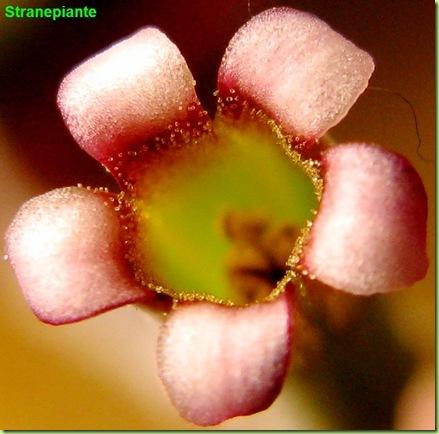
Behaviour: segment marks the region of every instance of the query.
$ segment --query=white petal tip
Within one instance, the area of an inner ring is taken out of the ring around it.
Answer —
[[[102,162],[107,158],[123,151],[133,145],[140,144],[166,130],[167,126],[183,116],[188,105],[198,101],[194,89],[194,80],[178,48],[157,28],[148,27],[138,31],[131,36],[113,45],[82,63],[67,75],[62,82],[58,94],[58,103],[64,119],[73,136],[84,150]]]
[[[254,305],[247,308],[232,308],[206,303],[195,303],[179,306],[170,316],[164,326],[160,337],[158,359],[160,375],[172,401],[183,417],[196,424],[204,426],[215,425],[231,417],[250,414],[263,410],[269,406],[280,391],[287,368],[291,344],[291,334],[292,326],[290,297],[285,294],[273,302]]]
[[[113,209],[105,203],[105,194],[96,194],[85,189],[73,187],[55,190],[32,199],[23,205],[8,230],[6,236],[7,253],[25,296],[34,313],[44,322],[52,324],[60,324],[78,321],[118,306],[151,297],[150,293],[137,287],[124,260],[119,237],[119,222]]]
[[[365,88],[374,69],[374,63],[370,55],[356,46],[313,15],[288,8],[274,8],[263,12],[253,18],[238,31],[232,39],[221,64],[219,75],[219,89],[234,89],[263,109],[276,119],[288,133],[309,139],[321,137],[328,129],[335,125],[343,118]]]
[[[426,247],[427,198],[421,179],[409,162],[403,157],[376,146],[361,144],[350,144],[334,147],[324,155],[323,164],[325,186],[320,208],[312,228],[310,241],[304,252],[303,266],[325,284],[359,295],[369,295],[409,286],[424,277],[428,267]]]

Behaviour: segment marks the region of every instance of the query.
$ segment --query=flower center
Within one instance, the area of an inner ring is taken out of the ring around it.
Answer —
[[[302,161],[275,124],[259,112],[249,110],[236,121],[220,115],[214,120],[212,131],[181,146],[165,146],[147,159],[127,201],[134,230],[128,232],[128,257],[135,268],[136,276],[142,284],[180,300],[206,300],[228,304],[242,305],[262,300],[278,291],[287,271],[287,261],[295,248],[300,247],[301,231],[313,217],[321,190],[321,181],[314,161]]]

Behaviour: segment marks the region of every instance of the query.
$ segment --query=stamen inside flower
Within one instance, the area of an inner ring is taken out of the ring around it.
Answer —
[[[287,261],[299,237],[300,232],[312,218],[318,203],[318,174],[313,162],[301,160],[298,154],[290,150],[290,144],[275,124],[259,112],[249,111],[237,121],[218,115],[211,132],[180,147],[166,146],[150,157],[141,175],[137,177],[130,204],[136,227],[131,244],[130,256],[139,279],[144,284],[166,293],[178,299],[189,300],[205,299],[216,302],[241,305],[262,300],[271,294],[285,275]]]

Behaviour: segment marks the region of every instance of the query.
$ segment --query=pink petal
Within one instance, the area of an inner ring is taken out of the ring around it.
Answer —
[[[21,208],[8,230],[6,236],[7,252],[24,294],[33,311],[42,321],[53,324],[59,324],[77,321],[118,306],[151,297],[149,293],[136,286],[124,261],[122,248],[119,237],[119,224],[114,209],[104,203],[111,195],[102,193],[94,193],[85,189],[73,187],[55,190],[30,200]]]
[[[159,341],[158,360],[160,375],[173,403],[184,418],[198,425],[214,425],[234,416],[251,414],[266,409],[274,400],[280,391],[287,368],[291,344],[292,313],[290,295],[283,294],[273,302],[253,305],[246,308],[227,307],[203,302],[182,305],[172,312],[163,327]]]
[[[332,148],[323,156],[324,183],[324,192],[317,217],[313,224],[310,244],[305,248],[303,263],[304,268],[326,284],[358,295],[368,295],[379,292],[386,292],[401,287],[409,286],[424,276],[428,266],[428,260],[426,256],[426,237],[427,197],[420,178],[408,161],[403,157],[375,146],[363,144],[349,144]]]
[[[160,31],[152,27],[148,27],[119,42],[84,62],[67,75],[61,84],[58,95],[58,104],[65,121],[73,136],[82,148],[91,155],[102,162],[107,158],[124,151],[132,145],[141,143],[164,131],[168,125],[186,117],[188,106],[198,101],[194,88],[195,82],[184,59],[176,46]]]
[[[374,68],[373,60],[368,54],[333,30],[325,23],[312,15],[288,8],[274,8],[263,12],[252,19],[239,30],[232,39],[223,59],[219,73],[219,88],[221,94],[226,94],[232,87],[245,97],[250,99],[276,119],[288,133],[309,138],[318,138],[342,119],[366,87]]]

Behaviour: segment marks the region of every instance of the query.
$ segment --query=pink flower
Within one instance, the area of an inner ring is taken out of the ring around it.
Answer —
[[[166,290],[145,263],[138,240],[145,241],[141,222],[148,220],[137,207],[139,195],[146,196],[144,183],[164,173],[170,177],[176,173],[167,170],[197,148],[197,142],[212,134],[212,124],[197,99],[192,76],[177,47],[158,29],[145,28],[76,67],[62,82],[57,100],[65,122],[80,146],[112,172],[123,190],[118,196],[101,189],[92,190],[79,187],[58,189],[28,201],[17,214],[6,235],[8,255],[28,303],[40,320],[54,325],[74,322],[131,302],[156,303],[158,290],[179,299],[164,323],[159,340],[158,360],[160,375],[173,402],[183,417],[199,425],[213,425],[233,416],[250,414],[268,408],[280,391],[294,343],[294,288],[308,276],[336,289],[361,296],[409,286],[424,276],[429,265],[425,254],[427,203],[422,181],[406,159],[372,144],[352,143],[336,146],[320,153],[319,138],[341,120],[366,87],[374,66],[371,57],[312,15],[285,8],[267,10],[249,21],[232,39],[221,64],[218,79],[221,114],[231,125],[247,125],[252,107],[263,112],[263,118],[271,121],[301,167],[307,170],[321,199],[316,217],[292,246],[287,271],[274,293],[245,307],[222,306],[202,299],[197,294]]]

